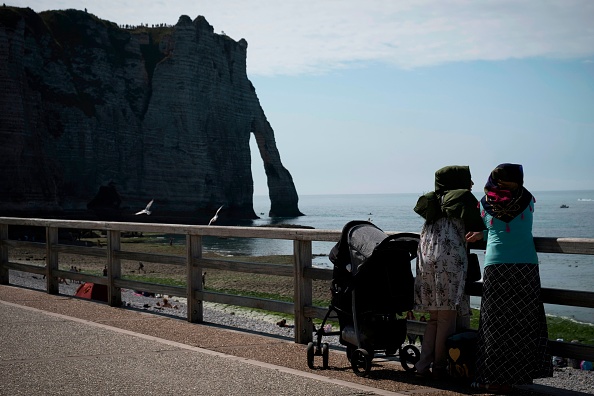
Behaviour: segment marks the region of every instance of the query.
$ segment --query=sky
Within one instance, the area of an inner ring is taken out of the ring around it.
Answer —
[[[172,0],[164,1],[136,0],[21,0],[7,4],[40,11],[71,8],[86,9],[100,18],[120,24],[175,24],[182,14],[194,19],[203,15],[217,33],[248,41],[247,72],[274,133],[282,163],[292,175],[298,195],[345,194],[423,193],[433,190],[435,170],[447,165],[470,165],[476,191],[481,190],[492,168],[503,162],[521,163],[524,167],[526,188],[533,191],[570,190],[594,190],[594,0],[277,0]],[[263,165],[252,138],[252,165],[255,195],[268,195]]]

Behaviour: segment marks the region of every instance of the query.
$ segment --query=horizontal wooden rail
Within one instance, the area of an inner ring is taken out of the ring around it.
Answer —
[[[305,306],[303,311],[306,316],[310,318],[323,319],[329,308],[325,308],[317,306]]]
[[[304,276],[308,278],[328,281],[332,280],[333,272],[332,270],[325,269],[319,268],[307,267],[304,271]]]
[[[538,237],[534,238],[535,246],[538,252],[545,253],[581,254],[588,255],[594,255],[594,239],[578,238],[546,238]]]
[[[45,249],[46,244],[43,242],[21,241],[6,239],[2,241],[4,245],[5,246],[9,248],[15,248],[17,247],[35,249]]]
[[[594,255],[594,238],[565,238],[543,237],[533,237],[537,252],[542,253],[578,254],[581,255]],[[487,247],[484,241],[480,241],[469,244],[470,249],[483,250]]]
[[[541,298],[544,303],[560,305],[581,307],[594,308],[594,292],[580,291],[558,289],[546,288],[541,288]]]
[[[541,299],[543,303],[559,305],[574,306],[579,307],[594,308],[594,292],[569,290],[550,288],[541,288]],[[475,282],[472,284],[466,286],[466,294],[473,296],[482,296],[482,292],[483,282]]]
[[[5,268],[12,269],[18,271],[36,274],[39,275],[44,275],[46,271],[45,266],[42,266],[27,264],[6,261],[3,266]]]
[[[107,254],[106,249],[97,247],[84,247],[72,245],[56,244],[52,245],[52,249],[58,253],[67,254],[80,255],[105,258]]]
[[[127,232],[160,233],[184,235],[190,235],[213,236],[227,238],[257,238],[291,240],[318,241],[336,242],[340,237],[341,232],[336,230],[299,229],[267,227],[240,227],[236,226],[230,227],[218,226],[145,223],[115,222],[94,221],[28,218],[0,217],[0,224],[37,227],[49,227],[71,229],[98,230],[110,230]]]
[[[167,264],[185,266],[186,264],[186,258],[182,256],[167,255],[161,254],[151,253],[135,252],[125,251],[119,250],[114,252],[116,257],[121,260],[127,260],[147,262]]]
[[[229,271],[249,273],[271,275],[290,277],[293,277],[293,267],[289,265],[275,264],[226,260],[205,258],[198,260],[204,268],[208,268]]]
[[[549,340],[548,344],[549,352],[552,356],[558,356],[570,359],[574,359],[590,361],[594,361],[594,346],[584,345],[584,344],[559,341]]]
[[[220,293],[202,291],[204,292],[196,292],[196,298],[206,301],[217,303],[264,310],[266,311],[277,312],[292,315],[294,312],[294,303],[251,297],[232,295]]]
[[[119,288],[139,291],[152,293],[173,296],[184,296],[186,291],[185,287],[166,285],[152,283],[146,282],[142,282],[125,279],[113,279],[114,286]]]

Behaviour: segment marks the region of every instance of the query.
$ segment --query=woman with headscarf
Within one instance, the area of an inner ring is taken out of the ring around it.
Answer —
[[[421,196],[414,210],[426,219],[421,231],[416,267],[415,290],[416,310],[429,312],[429,317],[423,338],[420,360],[415,365],[417,376],[423,377],[431,375],[435,377],[445,376],[447,368],[446,339],[456,331],[458,314],[465,316],[471,315],[468,300],[464,292],[468,262],[465,235],[468,231],[482,231],[484,227],[478,208],[478,201],[471,192],[472,183],[469,166],[447,166],[435,172],[435,191]]]
[[[533,379],[552,375],[551,357],[546,353],[548,334],[543,304],[540,299],[540,282],[538,260],[532,234],[533,215],[535,199],[523,185],[523,169],[521,165],[505,163],[497,166],[491,173],[484,189],[485,195],[480,202],[480,210],[487,230],[480,233],[470,232],[465,237],[470,243],[484,238],[487,243],[478,336],[476,373],[475,380],[472,384],[474,388],[503,393],[510,391],[512,386],[532,383]]]

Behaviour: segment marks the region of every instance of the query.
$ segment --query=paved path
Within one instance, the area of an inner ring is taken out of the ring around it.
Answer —
[[[0,285],[0,395],[264,395],[448,395],[473,394],[468,388],[454,384],[434,382],[422,382],[404,371],[397,362],[374,359],[374,366],[368,378],[357,377],[352,371],[343,352],[331,351],[329,370],[311,370],[307,368],[305,346],[282,339],[235,331],[206,324],[193,324],[179,319],[113,307],[105,304],[11,286]],[[536,394],[529,391],[521,391],[526,395]]]
[[[2,302],[0,308],[1,365],[4,373],[0,388],[0,394],[5,395],[25,394],[30,395],[197,395],[225,395],[240,394],[265,395],[270,394],[283,395],[302,394],[345,395],[373,394],[377,392],[372,388],[350,383],[345,383],[306,373],[191,346],[54,313],[46,313],[38,309]]]

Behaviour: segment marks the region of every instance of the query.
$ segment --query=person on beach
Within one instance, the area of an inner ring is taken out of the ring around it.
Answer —
[[[475,381],[471,384],[473,388],[503,393],[511,391],[511,385],[529,384],[536,378],[552,375],[551,357],[546,353],[548,337],[544,308],[540,298],[541,287],[537,255],[532,234],[533,216],[535,199],[523,184],[524,175],[522,165],[505,163],[499,165],[491,172],[484,189],[485,195],[480,202],[480,208],[486,230],[482,232],[470,232],[465,236],[468,243],[484,239],[487,243],[484,265],[483,290],[480,312]]]
[[[429,317],[423,338],[420,360],[415,365],[416,375],[420,377],[431,376],[441,378],[447,374],[447,358],[446,339],[457,330],[457,315],[469,316],[471,313],[468,299],[464,292],[468,262],[465,234],[469,231],[482,231],[484,227],[478,208],[478,201],[471,192],[472,186],[471,174],[468,166],[447,166],[435,172],[435,191],[420,197],[414,210],[426,220],[421,231],[416,265],[415,292],[415,309],[429,313]]]

